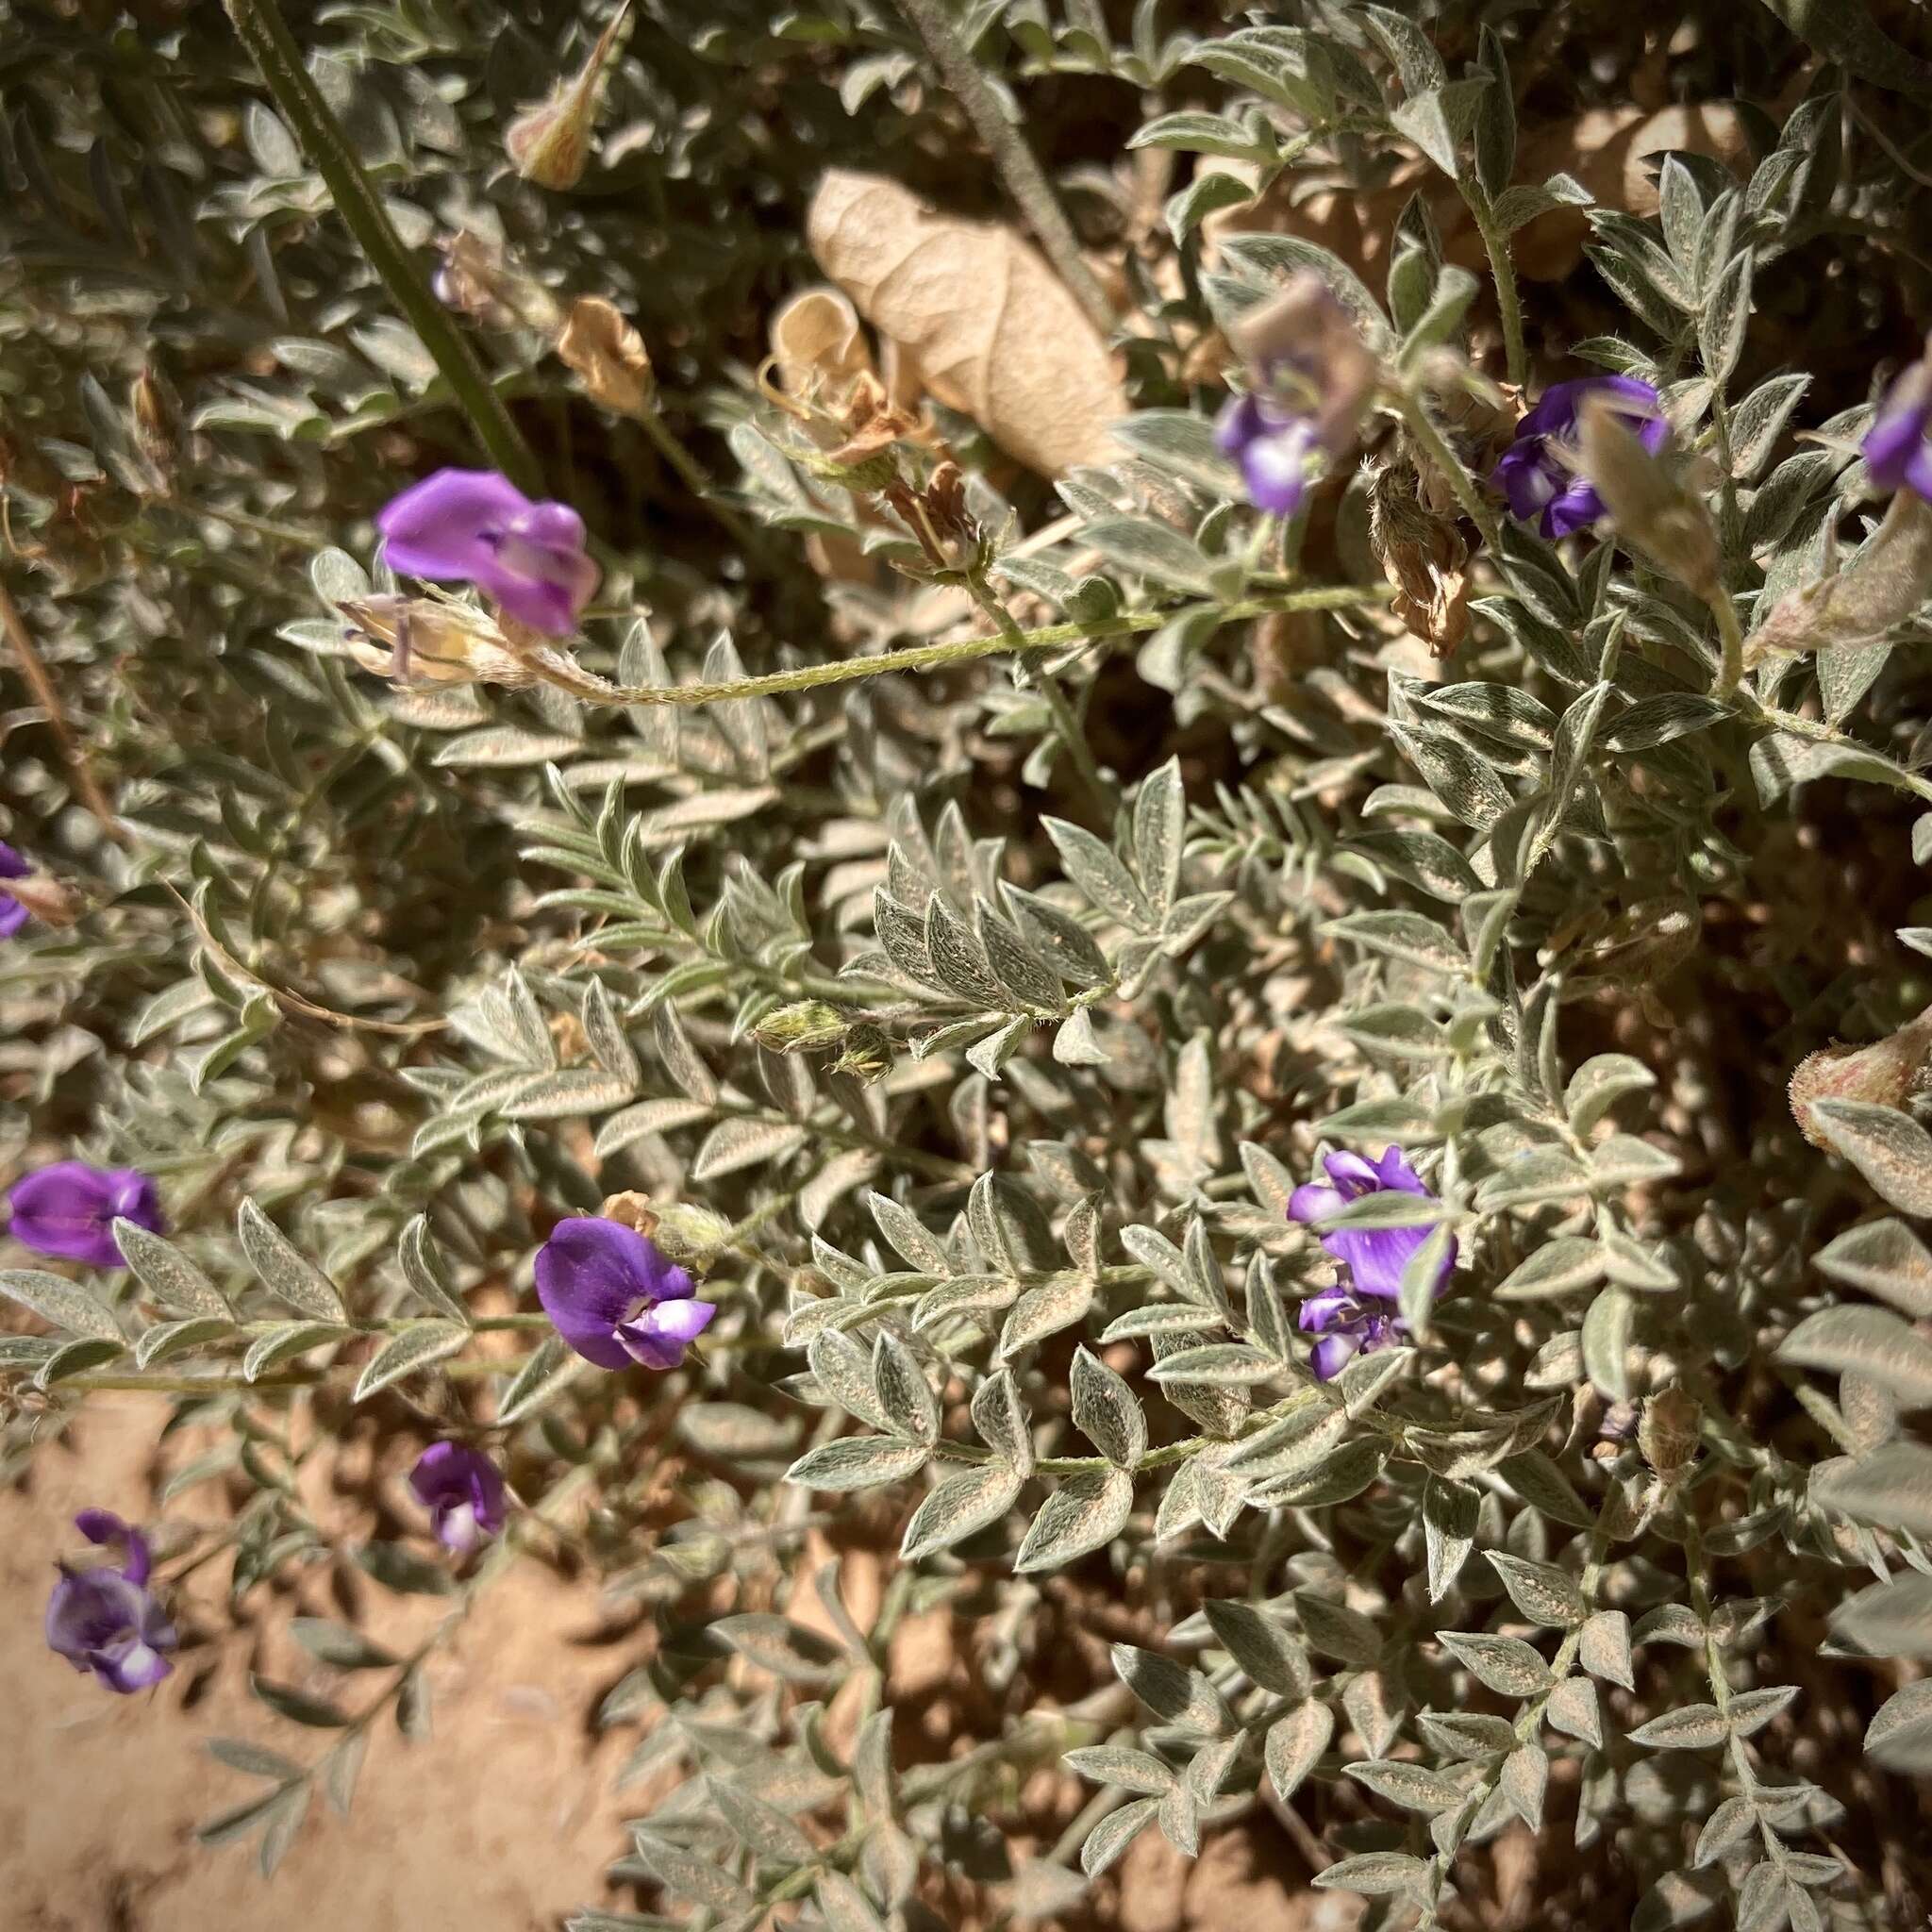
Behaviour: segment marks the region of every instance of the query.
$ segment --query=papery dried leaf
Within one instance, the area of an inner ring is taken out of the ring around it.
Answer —
[[[974,417],[1009,454],[1047,475],[1118,458],[1108,430],[1128,408],[1111,354],[1041,256],[1012,228],[944,215],[897,183],[883,177],[835,169],[822,176],[808,213],[808,239],[818,261],[881,334],[913,352],[925,388],[939,400]]]

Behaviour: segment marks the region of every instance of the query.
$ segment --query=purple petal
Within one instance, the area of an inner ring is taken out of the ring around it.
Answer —
[[[1862,445],[1862,454],[1873,481],[1881,488],[1893,491],[1906,486],[1911,462],[1922,451],[1932,418],[1932,382],[1916,367],[1894,384],[1884,399]]]
[[[550,636],[568,636],[576,629],[580,613],[594,593],[601,577],[597,565],[580,552],[537,543],[514,533],[507,537],[489,564],[472,573],[473,580],[515,619]]]
[[[1604,503],[1593,486],[1581,477],[1572,477],[1561,491],[1545,505],[1541,523],[1541,533],[1550,540],[1556,541],[1593,526],[1606,514]]]
[[[1289,1219],[1301,1224],[1311,1224],[1340,1212],[1349,1199],[1337,1188],[1317,1182],[1309,1182],[1297,1187],[1291,1194],[1287,1212]]]
[[[43,1254],[80,1260],[101,1268],[125,1265],[111,1232],[111,1221],[119,1214],[156,1233],[164,1225],[154,1182],[133,1169],[102,1170],[77,1160],[56,1163],[22,1177],[8,1192],[13,1238]]]
[[[111,1690],[127,1695],[157,1684],[172,1673],[173,1665],[156,1645],[141,1638],[98,1654],[90,1660],[98,1679]]]
[[[1524,522],[1534,521],[1562,486],[1559,477],[1554,477],[1541,440],[1515,442],[1498,460],[1490,477],[1491,487],[1506,498],[1512,515]]]
[[[1298,1311],[1298,1326],[1303,1332],[1319,1334],[1357,1319],[1361,1315],[1360,1304],[1345,1287],[1337,1286],[1303,1299]]]
[[[1932,504],[1932,445],[1922,442],[1907,460],[1905,467],[1905,483],[1922,498]]]
[[[1354,1355],[1359,1344],[1353,1331],[1343,1329],[1325,1335],[1315,1344],[1310,1356],[1310,1368],[1318,1379],[1327,1382],[1337,1375]]]
[[[435,579],[472,578],[493,567],[497,543],[516,520],[533,508],[528,498],[496,471],[441,470],[393,498],[375,518],[390,565],[395,572]]]
[[[117,1570],[99,1569],[60,1577],[50,1596],[42,1627],[49,1646],[81,1670],[92,1671],[108,1687],[125,1694],[157,1682],[172,1669],[160,1653],[177,1644],[175,1629],[146,1591]]]
[[[1382,1184],[1379,1170],[1363,1157],[1346,1149],[1326,1156],[1323,1164],[1330,1179],[1348,1201],[1379,1190]]]
[[[28,921],[29,915],[27,908],[10,894],[0,891],[0,938],[9,937],[20,930]]]
[[[1241,452],[1241,463],[1249,501],[1257,508],[1285,517],[1293,515],[1299,508],[1309,484],[1308,458],[1315,438],[1312,425],[1298,421],[1275,432],[1254,438]]]
[[[623,1324],[618,1332],[625,1348],[642,1366],[660,1371],[675,1368],[682,1362],[686,1349],[706,1329],[718,1311],[715,1305],[692,1298],[676,1298],[657,1304],[636,1321]]]
[[[1214,432],[1216,444],[1225,455],[1236,456],[1257,436],[1263,433],[1265,427],[1258,400],[1253,393],[1230,397],[1217,418]]]
[[[26,876],[32,870],[31,866],[13,847],[0,841],[0,877],[12,878]]]
[[[1379,1190],[1404,1191],[1425,1198],[1434,1198],[1406,1158],[1403,1149],[1392,1142],[1374,1164]]]
[[[1383,1229],[1341,1228],[1322,1238],[1324,1250],[1349,1268],[1351,1284],[1358,1294],[1392,1300],[1399,1296],[1402,1277],[1410,1258],[1431,1230],[1414,1227]]]
[[[507,1488],[494,1464],[477,1450],[455,1441],[440,1441],[427,1446],[409,1474],[408,1485],[420,1503],[431,1510],[433,1532],[444,1546],[461,1555],[474,1548],[486,1538],[500,1533],[506,1520]]]
[[[76,1530],[90,1542],[96,1545],[119,1545],[123,1553],[120,1573],[131,1583],[142,1585],[147,1581],[151,1566],[151,1552],[146,1537],[111,1511],[96,1507],[80,1510],[74,1520]]]

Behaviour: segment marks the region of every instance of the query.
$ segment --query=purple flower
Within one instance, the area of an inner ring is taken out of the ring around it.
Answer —
[[[466,1554],[503,1529],[506,1519],[506,1488],[503,1477],[491,1462],[477,1450],[445,1440],[425,1449],[408,1476],[408,1485],[418,1501],[430,1510],[433,1531],[441,1544],[456,1555]]]
[[[1893,491],[1908,487],[1928,502],[1932,502],[1932,449],[1927,443],[1928,427],[1932,427],[1932,370],[1922,360],[1907,371],[1889,391],[1863,442],[1862,453],[1873,482],[1882,489]]]
[[[1407,1324],[1374,1302],[1364,1303],[1349,1289],[1339,1286],[1305,1299],[1301,1306],[1298,1321],[1303,1331],[1320,1336],[1310,1354],[1310,1366],[1319,1380],[1331,1380],[1357,1352],[1367,1353],[1400,1344],[1407,1336]]]
[[[1216,444],[1241,466],[1249,500],[1256,508],[1285,517],[1292,516],[1301,506],[1319,455],[1316,426],[1311,417],[1293,410],[1272,397],[1250,393],[1232,398],[1219,416],[1214,429]]]
[[[75,1159],[52,1164],[23,1176],[8,1191],[12,1237],[43,1255],[75,1259],[101,1268],[125,1265],[112,1234],[112,1221],[121,1216],[158,1235],[165,1227],[154,1181],[134,1168],[101,1169]]]
[[[10,937],[27,922],[29,915],[26,907],[12,895],[0,890],[0,938]],[[20,878],[27,875],[33,869],[13,847],[0,841],[0,878]]]
[[[1553,541],[1588,527],[1604,515],[1606,507],[1593,486],[1574,470],[1579,409],[1586,399],[1596,394],[1624,400],[1617,413],[1627,417],[1642,447],[1655,454],[1669,436],[1657,391],[1650,384],[1630,376],[1602,375],[1558,383],[1549,388],[1519,425],[1513,443],[1500,458],[1489,481],[1507,499],[1511,513],[1523,522],[1538,522],[1542,536]]]
[[[469,581],[493,598],[508,615],[549,636],[571,635],[599,582],[599,569],[585,554],[585,527],[576,512],[559,502],[532,502],[499,473],[444,468],[393,498],[375,518],[391,565],[396,572],[431,579]]]
[[[697,1299],[690,1274],[670,1263],[648,1238],[614,1221],[578,1216],[558,1222],[536,1257],[535,1275],[541,1302],[558,1332],[574,1350],[602,1368],[624,1369],[634,1361],[656,1370],[673,1370],[716,1314],[716,1306]]]
[[[156,1684],[173,1669],[163,1653],[177,1646],[176,1631],[146,1588],[151,1556],[145,1537],[109,1511],[91,1507],[75,1517],[75,1527],[92,1544],[119,1546],[120,1562],[75,1570],[63,1565],[46,1609],[44,1627],[49,1646],[83,1672],[92,1672],[106,1687],[124,1694]]]
[[[1404,1273],[1433,1230],[1418,1226],[1376,1229],[1341,1227],[1322,1235],[1323,1248],[1348,1270],[1344,1280],[1303,1302],[1298,1322],[1304,1331],[1321,1335],[1310,1362],[1320,1379],[1330,1379],[1353,1355],[1396,1344],[1407,1333],[1406,1324],[1385,1304],[1399,1300]],[[1291,1196],[1288,1218],[1306,1225],[1327,1220],[1352,1202],[1377,1191],[1400,1191],[1427,1199],[1435,1198],[1394,1144],[1374,1161],[1346,1151],[1325,1157],[1326,1181],[1303,1184]],[[1439,1269],[1434,1291],[1441,1294],[1456,1263],[1458,1247],[1452,1238]]]

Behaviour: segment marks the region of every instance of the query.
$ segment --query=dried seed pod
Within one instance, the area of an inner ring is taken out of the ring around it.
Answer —
[[[581,296],[572,303],[555,346],[559,358],[577,375],[591,399],[618,413],[638,416],[649,406],[656,386],[651,362],[641,337],[612,303],[599,296]]]

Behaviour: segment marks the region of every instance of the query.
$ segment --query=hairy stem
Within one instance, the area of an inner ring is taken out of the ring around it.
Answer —
[[[1474,190],[1469,196],[1469,205],[1490,261],[1504,339],[1507,380],[1520,391],[1529,380],[1520,294],[1507,236],[1496,225],[1488,197]]]
[[[942,77],[989,151],[1005,184],[1053,266],[1102,338],[1110,336],[1116,321],[1102,291],[1080,252],[1078,242],[1047,177],[1020,132],[1009,121],[941,0],[897,0],[900,10],[916,31]]]
[[[276,104],[326,186],[339,212],[461,405],[492,463],[518,488],[536,494],[541,487],[537,462],[468,342],[416,268],[344,132],[306,67],[301,51],[273,0],[224,0],[229,16]]]

